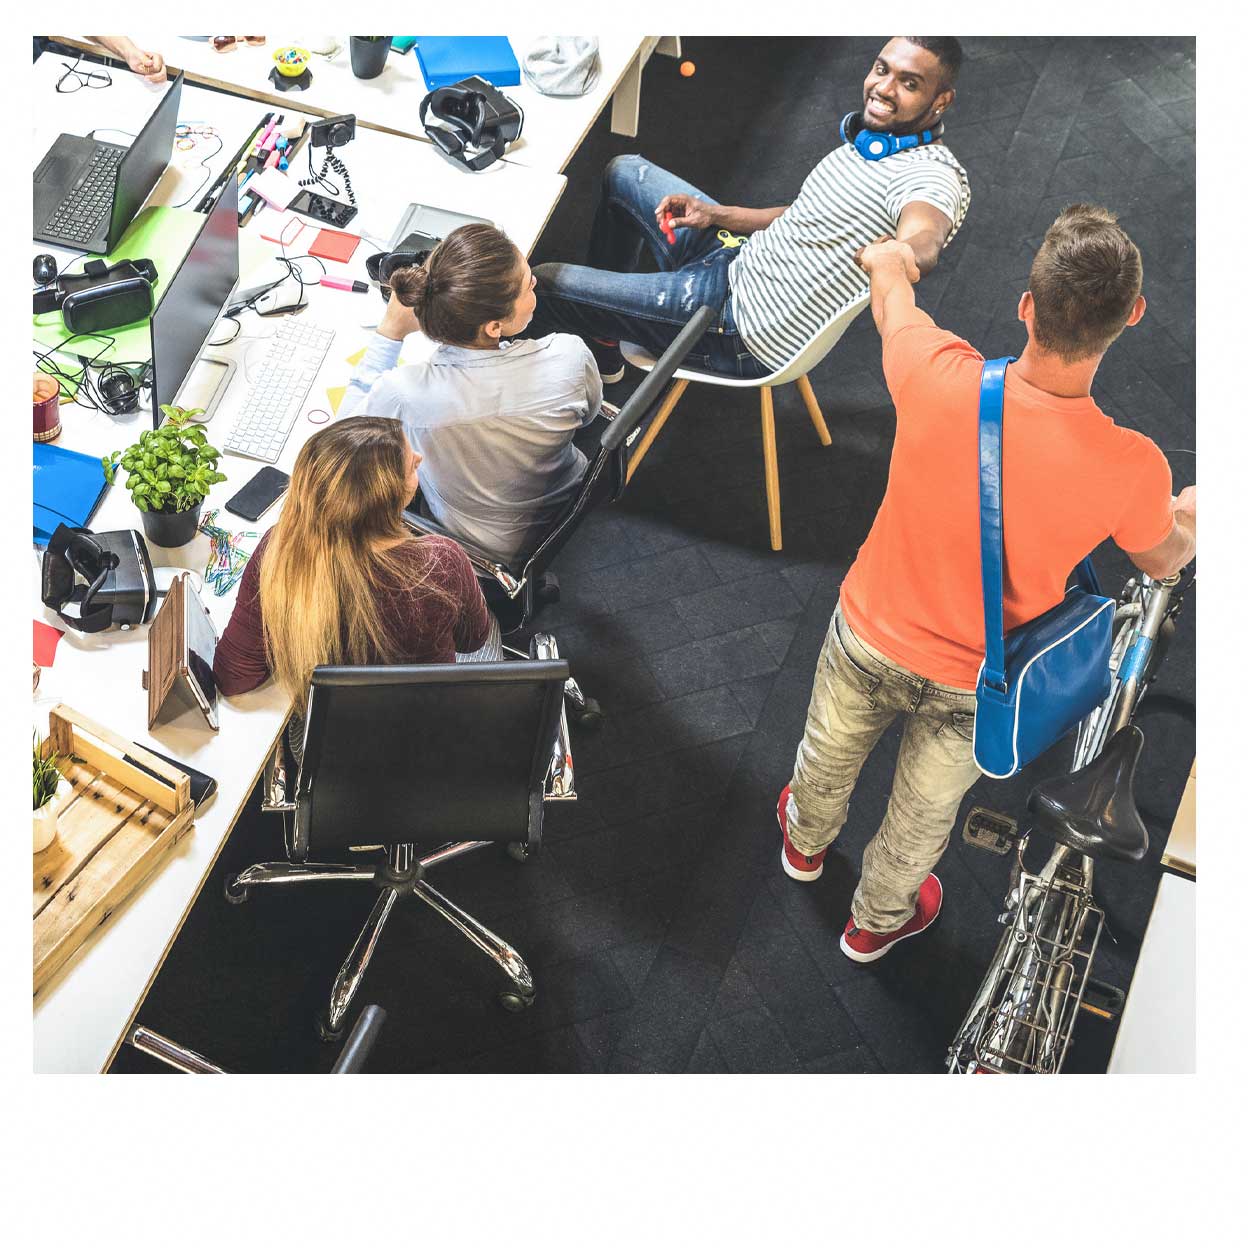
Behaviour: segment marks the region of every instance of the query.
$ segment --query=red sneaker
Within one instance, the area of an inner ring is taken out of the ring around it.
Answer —
[[[858,963],[868,963],[883,958],[899,941],[924,931],[938,917],[943,897],[942,885],[934,874],[929,874],[919,889],[915,913],[911,919],[899,929],[885,935],[874,934],[856,927],[852,913],[840,940],[840,948],[845,955]]]
[[[791,786],[786,785],[779,796],[777,807],[777,818],[783,837],[783,845],[781,861],[785,873],[794,879],[805,882],[812,882],[820,877],[827,850],[823,850],[814,855],[807,855],[793,846],[789,839],[787,831],[787,805]]]

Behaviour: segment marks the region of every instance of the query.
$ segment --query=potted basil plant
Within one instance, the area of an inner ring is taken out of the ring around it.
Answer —
[[[204,500],[214,485],[227,479],[217,468],[221,452],[209,444],[203,428],[191,420],[204,409],[184,409],[171,405],[160,406],[167,419],[159,429],[144,431],[134,445],[101,459],[106,481],[112,485],[118,466],[126,471],[125,485],[140,512],[145,536],[158,546],[172,548],[188,544],[195,536]]]
[[[34,738],[33,755],[33,852],[38,853],[48,848],[56,840],[59,809],[72,788],[58,769],[56,755],[49,753],[45,758],[37,732]]]

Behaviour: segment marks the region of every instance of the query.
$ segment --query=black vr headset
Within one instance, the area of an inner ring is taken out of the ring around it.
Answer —
[[[99,258],[86,261],[82,273],[62,274],[51,284],[33,293],[33,309],[35,316],[60,310],[67,330],[75,335],[96,333],[147,320],[154,308],[153,287],[158,275],[154,264],[150,259],[124,260],[109,266]]]
[[[523,112],[515,103],[482,78],[473,76],[451,85],[435,89],[424,98],[420,106],[420,121],[427,135],[445,155],[468,170],[476,172],[486,169],[503,155],[508,145],[519,137],[523,126]],[[430,110],[434,116],[432,121],[425,120]]]
[[[95,633],[114,626],[125,629],[148,621],[155,613],[158,597],[157,583],[145,541],[137,531],[129,530],[95,534],[84,528],[72,528],[61,523],[52,535],[42,561],[42,600],[66,625],[82,633]],[[73,605],[75,614],[66,614],[63,607]]]

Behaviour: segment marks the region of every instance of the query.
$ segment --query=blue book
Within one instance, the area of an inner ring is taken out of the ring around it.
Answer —
[[[506,36],[416,36],[416,54],[429,91],[452,84],[472,76],[479,76],[497,87],[518,86],[521,81],[519,64]]]
[[[58,524],[64,523],[72,527],[87,527],[107,487],[100,459],[46,443],[33,443],[33,461],[34,545],[45,548]]]

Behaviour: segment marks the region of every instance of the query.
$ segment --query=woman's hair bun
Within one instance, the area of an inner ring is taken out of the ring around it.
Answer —
[[[389,285],[401,303],[419,313],[426,303],[428,291],[428,274],[425,266],[410,266],[393,271],[389,280]]]

